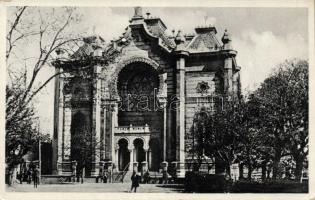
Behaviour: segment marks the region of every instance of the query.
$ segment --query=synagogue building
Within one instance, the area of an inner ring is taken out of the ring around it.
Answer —
[[[136,7],[134,14],[124,32],[118,38],[111,41],[106,41],[98,36],[91,36],[83,39],[83,44],[73,53],[65,59],[62,51],[57,52],[60,57],[54,64],[58,74],[55,83],[54,131],[53,140],[53,169],[55,174],[64,175],[71,174],[75,165],[77,169],[83,169],[86,176],[94,177],[107,167],[117,171],[158,171],[163,167],[175,166],[178,177],[184,176],[187,164],[193,160],[192,150],[195,140],[192,130],[194,123],[194,119],[199,112],[213,110],[224,103],[224,99],[240,98],[240,68],[235,61],[237,53],[232,47],[232,39],[226,30],[223,35],[218,36],[216,28],[212,25],[200,27],[196,26],[194,34],[186,34],[181,31],[173,31],[173,35],[166,33],[167,28],[162,19],[143,14],[141,7]]]

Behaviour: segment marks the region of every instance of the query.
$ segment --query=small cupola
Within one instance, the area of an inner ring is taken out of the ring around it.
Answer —
[[[212,33],[216,34],[217,32],[216,28],[215,27],[210,25],[211,26],[199,26],[195,28],[196,33],[199,34],[203,34]]]
[[[134,14],[130,21],[131,24],[135,24],[142,23],[144,18],[142,12],[142,8],[140,7],[135,7],[134,10]]]
[[[232,49],[232,43],[231,36],[228,32],[227,29],[226,29],[223,35],[221,40],[223,44],[223,49],[228,50],[228,49]]]
[[[185,38],[184,35],[183,35],[181,30],[178,30],[178,32],[175,38],[175,42],[177,45],[185,42]]]
[[[140,7],[135,7],[134,10],[134,17],[133,15],[132,19],[143,19],[142,8]]]

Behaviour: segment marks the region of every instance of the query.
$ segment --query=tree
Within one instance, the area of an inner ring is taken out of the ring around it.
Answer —
[[[5,137],[6,145],[5,152],[6,162],[9,168],[10,169],[22,161],[22,157],[29,151],[34,149],[34,143],[36,143],[37,138],[35,132],[37,132],[33,124],[34,116],[34,107],[30,104],[25,106],[20,109],[20,112],[11,119],[6,121],[6,132]],[[10,87],[6,86],[6,113],[10,112],[10,108],[16,106],[16,104],[19,104],[19,98],[23,93],[23,87]]]
[[[250,181],[253,170],[262,167],[263,171],[262,176],[263,181],[266,176],[266,165],[270,160],[269,153],[270,149],[268,146],[268,138],[266,138],[264,133],[261,128],[260,117],[260,105],[257,101],[253,94],[250,94],[248,98],[242,99],[239,103],[235,105],[236,108],[234,112],[235,117],[235,121],[234,123],[236,131],[238,132],[239,150],[238,162],[240,162],[241,166],[246,165],[248,169],[248,178]]]
[[[7,72],[9,77],[6,88],[6,160],[10,166],[17,163],[23,155],[27,153],[34,141],[35,134],[34,125],[35,111],[32,103],[34,98],[58,73],[54,74],[46,79],[43,83],[39,83],[39,74],[45,68],[49,67],[51,62],[56,56],[55,51],[60,48],[71,51],[78,40],[78,37],[74,37],[68,30],[71,24],[78,22],[79,16],[75,15],[74,9],[70,8],[55,9],[51,8],[23,7],[18,7],[14,8],[9,8],[9,13],[7,27],[7,43],[6,54]],[[15,153],[19,149],[18,158],[16,158]],[[24,55],[28,52],[32,52],[32,55]]]
[[[224,109],[218,108],[213,112],[204,112],[202,117],[196,118],[196,122],[195,134],[197,139],[197,143],[194,148],[197,153],[198,158],[201,158],[205,155],[209,157],[214,161],[215,159],[216,173],[221,173],[225,171],[230,176],[230,167],[232,163],[234,163],[238,155],[239,143],[237,139],[238,133],[235,128],[235,117],[234,113],[235,113],[234,101],[230,102],[226,101]]]
[[[31,71],[29,81],[25,81],[25,89],[20,98],[20,103],[8,113],[7,120],[12,118],[18,113],[20,108],[30,103],[36,94],[40,92],[58,73],[54,74],[42,83],[38,83],[39,74],[45,67],[50,66],[52,61],[56,58],[55,50],[60,49],[70,51],[74,51],[74,45],[80,38],[70,33],[68,29],[72,23],[78,22],[78,16],[75,16],[74,9],[70,8],[63,8],[63,10],[48,9],[40,9],[32,7],[17,7],[13,18],[8,21],[7,46],[6,54],[8,74],[11,79],[10,82],[13,83],[22,76],[28,76],[27,71]],[[24,45],[30,41],[37,52],[34,58],[21,58],[23,54],[19,50]],[[18,63],[25,61],[25,72],[21,73],[16,70]],[[11,59],[12,54],[16,56],[14,59]],[[31,59],[32,61],[26,63],[26,60]]]
[[[296,168],[295,175],[298,180],[301,176],[302,168],[308,153],[308,65],[307,61],[301,60],[292,60],[290,61],[286,61],[279,66],[278,70],[263,82],[260,88],[255,92],[255,96],[261,105],[261,129],[269,139],[269,144],[272,149],[271,153],[273,158],[273,178],[276,179],[279,175],[279,164],[281,157],[292,154],[296,163]]]

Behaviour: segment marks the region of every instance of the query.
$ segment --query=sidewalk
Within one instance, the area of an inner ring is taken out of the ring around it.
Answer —
[[[6,191],[9,192],[112,192],[125,193],[129,192],[132,183],[113,183],[109,184],[101,183],[86,183],[82,184],[78,183],[72,184],[74,183],[64,184],[48,184],[40,185],[36,188],[34,188],[33,184],[23,184],[14,184],[11,186],[6,186]],[[182,185],[173,185],[151,184],[140,184],[140,187],[136,189],[138,193],[180,193],[184,190]]]

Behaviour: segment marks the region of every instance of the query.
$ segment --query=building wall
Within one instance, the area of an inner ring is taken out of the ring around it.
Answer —
[[[215,100],[211,98],[215,98],[215,95],[223,92],[221,87],[219,86],[223,84],[223,79],[219,79],[220,71],[223,67],[223,59],[211,60],[204,57],[198,57],[188,60],[186,67],[186,79],[185,84],[186,88],[186,95],[185,130],[185,139],[186,159],[191,158],[192,154],[189,154],[193,147],[193,123],[194,117],[196,113],[200,112],[201,108],[206,108],[208,111],[213,110]],[[201,94],[197,89],[198,85],[202,82],[208,84],[209,88],[206,93]]]

